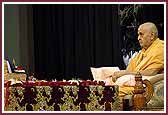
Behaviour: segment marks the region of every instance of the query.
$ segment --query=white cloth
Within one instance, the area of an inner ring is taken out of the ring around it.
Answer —
[[[6,59],[8,70],[9,73],[12,73],[12,71],[9,63]]]

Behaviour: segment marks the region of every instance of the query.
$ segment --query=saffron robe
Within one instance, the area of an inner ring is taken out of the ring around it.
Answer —
[[[133,71],[146,70],[155,69],[159,70],[159,73],[162,73],[164,69],[164,41],[163,41],[158,38],[150,45],[150,46],[146,51],[143,47],[142,49],[131,61],[127,68],[127,70]],[[123,95],[128,94],[132,95],[133,94],[133,90],[134,90],[133,86],[124,86],[124,85],[119,87],[120,95],[121,96],[125,96]],[[119,77],[118,84],[121,80],[121,82],[124,81],[119,79],[132,80],[128,82],[134,84],[135,84],[135,82],[132,75],[128,76],[122,76],[120,79]]]

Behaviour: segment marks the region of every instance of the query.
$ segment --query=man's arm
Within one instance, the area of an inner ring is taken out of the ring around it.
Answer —
[[[125,75],[134,75],[138,72],[137,71],[123,70],[119,71],[114,72],[114,74],[112,76],[113,81],[115,82],[116,80],[117,79],[122,76]],[[141,70],[139,71],[142,76],[151,76],[156,75],[159,71],[159,69],[151,69],[147,70]]]
[[[142,76],[152,76],[157,74],[160,70],[158,69],[148,69],[150,70],[146,70],[142,71],[143,70],[139,71],[140,72]]]

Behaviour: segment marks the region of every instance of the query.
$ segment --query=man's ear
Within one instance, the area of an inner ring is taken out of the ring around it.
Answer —
[[[154,32],[152,32],[151,35],[151,40],[154,40],[155,36]]]

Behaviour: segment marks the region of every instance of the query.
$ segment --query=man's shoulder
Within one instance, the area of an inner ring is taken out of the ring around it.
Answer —
[[[160,40],[160,44],[164,45],[164,40]]]
[[[157,41],[158,44],[163,45],[164,45],[164,40],[162,40],[158,38]]]
[[[157,44],[152,47],[150,52],[151,54],[151,55],[155,56],[159,55],[163,55],[164,53],[164,41],[163,40],[159,40]]]
[[[164,40],[159,40],[158,44],[156,45],[156,49],[158,49],[160,51],[164,51]]]

